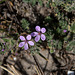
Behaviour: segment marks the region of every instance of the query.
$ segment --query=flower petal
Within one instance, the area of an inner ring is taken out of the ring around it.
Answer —
[[[43,42],[46,38],[44,34],[41,34],[41,39]]]
[[[38,35],[35,37],[35,41],[38,42],[40,39],[40,35]]]
[[[23,42],[25,39],[25,37],[24,36],[20,36],[20,38]]]
[[[29,45],[34,46],[34,42],[30,41],[28,41]]]
[[[38,32],[34,32],[30,34],[32,35],[31,36],[35,37],[36,36],[38,35]]]
[[[40,32],[40,26],[37,26],[35,27],[36,31]]]
[[[25,43],[26,42],[21,42],[20,44],[19,42],[19,47],[23,47]]]
[[[64,33],[68,31],[67,30],[63,30]]]
[[[28,48],[28,44],[26,43],[24,47],[25,50],[29,49]]]
[[[31,39],[31,35],[27,35],[26,39],[29,40]]]
[[[44,29],[43,27],[41,30],[42,33],[45,33],[46,31],[45,27]]]
[[[4,49],[1,50],[4,51]]]

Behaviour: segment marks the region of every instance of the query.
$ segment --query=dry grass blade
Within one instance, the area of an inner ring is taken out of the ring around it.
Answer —
[[[20,75],[14,67],[15,66],[11,65],[12,70],[15,74],[16,75]]]
[[[4,67],[2,66],[0,66],[0,68],[4,69],[6,71],[12,75],[16,75]]]
[[[12,72],[16,75],[20,75],[14,67],[13,65],[8,65],[10,64],[6,65],[11,71],[14,71]]]
[[[33,55],[33,57],[38,68],[41,74],[41,75],[45,75],[44,74],[41,68],[35,55]]]
[[[38,75],[40,75],[38,70],[36,65],[35,68],[35,69]]]

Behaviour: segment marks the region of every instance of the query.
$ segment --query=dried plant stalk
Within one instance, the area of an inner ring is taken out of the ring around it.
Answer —
[[[36,65],[35,68],[35,69],[38,75],[40,75],[38,70]]]
[[[11,65],[7,64],[9,65],[4,65],[6,66],[16,75],[20,75],[14,67],[15,66]]]
[[[12,64],[11,66],[12,70],[15,74],[16,75],[20,75],[16,70]]]
[[[4,69],[6,71],[12,75],[16,75],[4,67],[2,66],[0,66],[0,68]]]

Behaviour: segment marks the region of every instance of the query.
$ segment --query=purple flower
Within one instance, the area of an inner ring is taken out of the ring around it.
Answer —
[[[4,49],[1,50],[4,51]]]
[[[24,49],[27,50],[28,48],[28,44],[32,46],[34,45],[34,42],[28,40],[31,40],[31,35],[29,35],[26,37],[26,40],[25,37],[21,36],[20,35],[20,39],[24,42],[19,43],[19,47],[23,47],[24,45]]]
[[[40,28],[40,26],[37,26],[35,28],[37,32],[33,32],[33,33],[31,33],[32,36],[35,37],[35,41],[38,42],[40,40],[40,37],[43,42],[46,38],[45,35],[43,33],[45,33],[46,32],[46,29],[45,28]],[[36,37],[35,36],[36,36]]]
[[[5,43],[4,44],[5,46]]]
[[[63,30],[64,33],[68,31],[67,30]]]

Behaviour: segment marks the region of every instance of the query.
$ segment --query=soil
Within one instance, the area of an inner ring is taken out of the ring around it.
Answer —
[[[15,33],[19,33],[19,37],[22,33],[22,35],[26,35],[27,33],[28,32],[24,32],[23,28],[21,26],[21,20],[22,18],[26,18],[31,24],[31,28],[33,24],[33,28],[34,27],[34,23],[39,24],[39,20],[40,22],[42,18],[43,19],[46,16],[51,15],[51,13],[53,13],[52,9],[48,9],[47,7],[42,7],[39,5],[37,5],[34,7],[33,8],[31,4],[24,3],[20,0],[19,1],[17,0],[8,1],[10,0],[3,2],[0,4],[0,20],[1,22],[0,26],[0,30],[4,30],[2,31],[0,31],[0,42],[4,43],[3,39],[2,41],[2,36],[4,36],[4,37],[9,39],[13,36],[16,36],[14,37],[15,39],[15,43],[13,47],[9,45],[9,49],[10,48],[6,53],[2,54],[0,54],[0,75],[11,75],[8,71],[5,71],[4,67],[5,68],[12,72],[13,73],[12,75],[67,75],[67,72],[70,70],[75,70],[75,54],[71,53],[72,52],[67,52],[65,49],[61,50],[55,50],[55,52],[54,53],[50,53],[49,49],[44,48],[44,50],[40,49],[40,53],[44,56],[45,56],[45,58],[40,56],[41,55],[34,53],[36,54],[31,54],[27,51],[22,50],[21,48],[19,51],[16,45],[18,41],[19,40],[16,40],[17,36],[18,37]],[[17,51],[15,53],[10,51],[11,49],[12,51],[12,49]],[[9,27],[10,24],[13,25]],[[19,54],[14,54],[17,52]],[[9,30],[12,29],[12,31]],[[9,36],[10,34],[10,37],[8,37]],[[3,66],[4,68],[1,67]],[[35,10],[35,14],[34,12]],[[41,14],[41,18],[40,16]],[[26,10],[23,10],[24,9]]]

